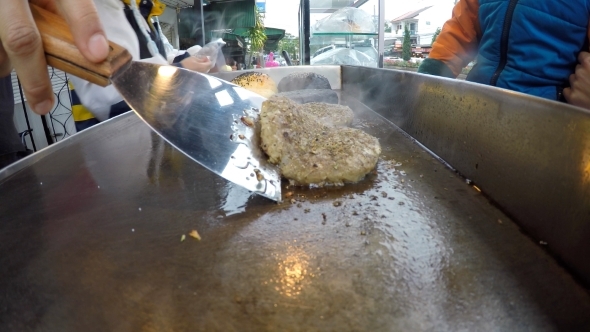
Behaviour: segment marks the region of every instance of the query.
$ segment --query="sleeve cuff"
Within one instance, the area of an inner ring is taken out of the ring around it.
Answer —
[[[172,62],[175,63],[180,62],[185,59],[189,57],[191,55],[187,52],[184,53],[175,57]]]
[[[422,61],[418,69],[418,73],[428,74],[437,76],[441,76],[450,78],[454,78],[456,77],[452,71],[445,63],[440,60],[428,58]]]

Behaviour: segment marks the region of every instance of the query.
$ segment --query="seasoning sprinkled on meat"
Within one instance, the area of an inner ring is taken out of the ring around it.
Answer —
[[[278,92],[277,85],[271,77],[266,74],[255,72],[250,72],[239,75],[230,82],[262,96],[268,98]]]
[[[318,105],[314,108],[305,109],[307,104],[299,105],[284,97],[273,97],[263,103],[260,117],[261,131],[261,144],[263,149],[269,157],[270,162],[279,165],[283,176],[296,185],[339,185],[356,182],[360,180],[376,166],[381,149],[378,140],[362,131],[340,126],[352,122],[338,119],[343,116],[344,109],[333,113],[333,118],[329,118],[329,113]]]
[[[351,109],[347,106],[342,105],[312,102],[300,105],[299,107],[307,113],[316,116],[321,123],[332,126],[351,126],[354,116],[354,115]]]

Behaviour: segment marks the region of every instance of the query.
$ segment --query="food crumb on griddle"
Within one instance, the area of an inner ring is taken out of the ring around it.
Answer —
[[[180,242],[182,242],[186,239],[186,235],[184,234],[182,234]]]
[[[253,119],[250,117],[246,116],[242,116],[241,119],[242,123],[249,127],[254,127],[255,124]]]
[[[201,236],[199,234],[196,230],[192,230],[189,234],[189,236],[190,236],[200,241],[201,240]]]

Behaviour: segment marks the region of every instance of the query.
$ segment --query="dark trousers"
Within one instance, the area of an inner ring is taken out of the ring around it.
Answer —
[[[14,101],[12,83],[10,75],[0,79],[0,169],[28,154],[24,146],[21,141],[20,137],[14,124]]]

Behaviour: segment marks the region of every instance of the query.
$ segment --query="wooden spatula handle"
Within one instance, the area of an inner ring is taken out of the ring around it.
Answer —
[[[110,50],[107,59],[100,63],[94,63],[84,58],[74,43],[74,39],[66,22],[63,18],[58,15],[48,11],[33,4],[30,4],[31,10],[38,29],[41,35],[42,41],[46,56],[47,63],[51,66],[101,86],[106,86],[110,84],[110,77],[118,70],[130,62],[132,58],[125,48],[109,41]]]

